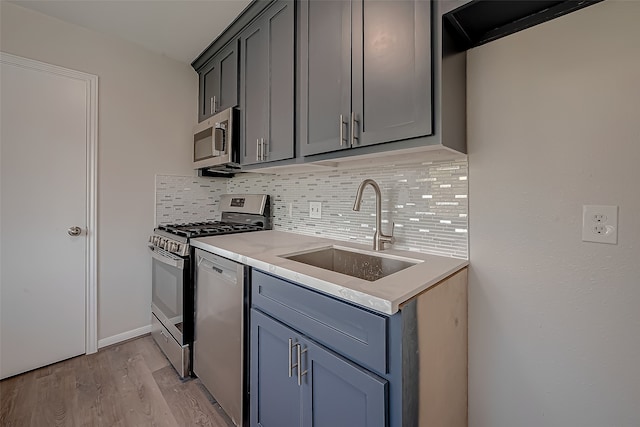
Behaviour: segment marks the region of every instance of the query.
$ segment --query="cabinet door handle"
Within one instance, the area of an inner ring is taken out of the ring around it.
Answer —
[[[211,97],[210,100],[210,114],[213,114],[214,112],[214,97]]]
[[[348,124],[346,120],[344,119],[344,115],[340,113],[339,120],[339,134],[340,144],[341,148],[347,141],[345,137],[344,136],[344,126]]]
[[[212,113],[216,113],[217,109],[216,100],[216,96],[214,96],[213,99],[212,109]]]
[[[360,125],[359,124],[359,120],[358,120],[355,112],[351,112],[351,140],[350,142],[351,146],[355,145],[357,140],[359,144],[359,138],[356,134],[356,124]]]
[[[297,345],[296,343],[297,349],[297,364],[296,362],[297,369],[298,385],[301,386],[302,384],[302,376],[308,373],[308,370],[306,370],[302,371],[302,353],[303,355],[307,351],[306,347],[303,351],[301,348],[302,347],[300,343],[298,343]]]
[[[261,160],[267,160],[268,156],[268,150],[267,146],[268,144],[269,143],[265,142],[264,138],[261,138],[261,144],[262,148],[261,153]]]
[[[292,360],[293,342],[292,338],[288,338],[288,376],[290,379],[293,375],[292,373],[294,369],[297,365],[292,365]]]
[[[260,140],[258,137],[256,140],[257,145],[256,148],[256,161],[260,161],[261,159],[261,153]]]

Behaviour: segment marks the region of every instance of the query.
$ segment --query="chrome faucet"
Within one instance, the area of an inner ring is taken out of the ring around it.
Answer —
[[[355,203],[354,201],[353,211],[359,211],[361,206],[363,191],[367,185],[371,185],[375,191],[376,199],[376,230],[373,239],[373,250],[379,251],[384,249],[384,243],[388,243],[392,244],[395,240],[393,236],[394,223],[392,226],[392,232],[389,236],[382,233],[381,228],[381,210],[382,198],[380,188],[374,180],[370,179],[366,179],[361,182],[358,188]]]

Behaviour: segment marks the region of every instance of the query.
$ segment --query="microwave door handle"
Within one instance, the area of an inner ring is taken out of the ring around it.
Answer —
[[[218,152],[222,153],[226,151],[225,136],[225,130],[222,128],[215,128],[214,133],[214,150],[218,151]]]

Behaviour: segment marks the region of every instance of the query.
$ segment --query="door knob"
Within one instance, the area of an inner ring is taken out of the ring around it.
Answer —
[[[81,234],[82,230],[80,227],[76,226],[73,226],[68,229],[68,234],[71,236],[78,236]]]

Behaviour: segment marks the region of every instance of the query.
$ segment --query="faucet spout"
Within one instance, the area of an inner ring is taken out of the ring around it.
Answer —
[[[354,211],[359,211],[361,207],[362,198],[364,190],[367,185],[370,185],[374,190],[376,198],[376,229],[373,240],[373,250],[378,251],[384,249],[384,243],[388,243],[392,244],[395,240],[393,236],[393,228],[391,235],[386,235],[382,233],[381,226],[381,211],[382,199],[380,187],[378,185],[373,179],[365,179],[360,184],[358,188],[353,208]]]

